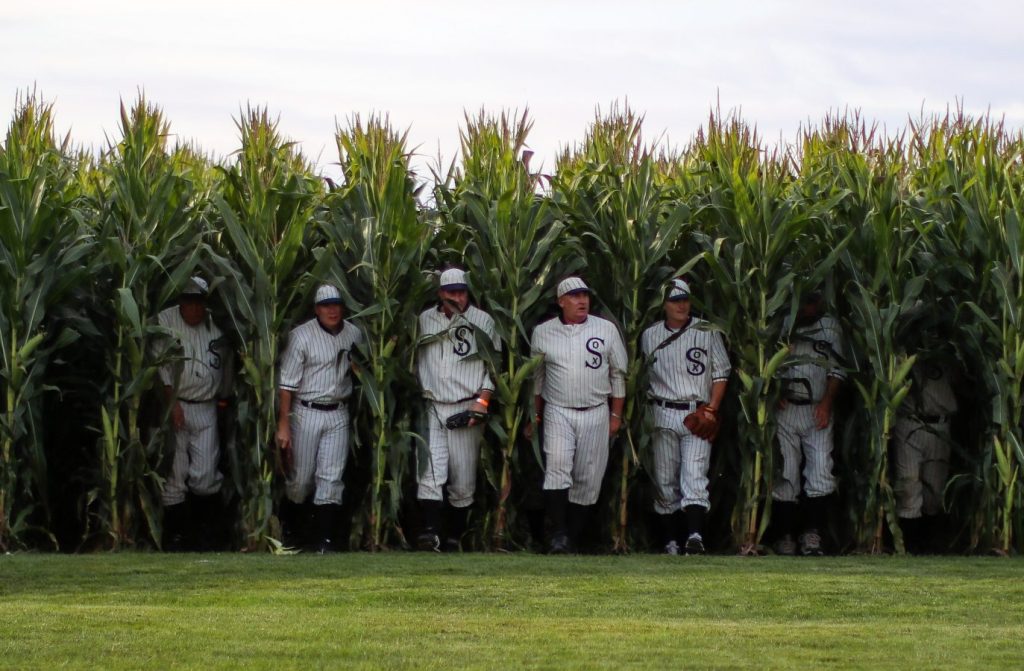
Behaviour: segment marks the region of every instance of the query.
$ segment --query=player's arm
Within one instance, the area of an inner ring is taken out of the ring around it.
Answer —
[[[184,414],[183,409],[180,403],[177,399],[174,387],[165,383],[163,387],[165,400],[170,408],[171,419],[174,430],[181,430],[184,426]]]
[[[534,384],[534,416],[531,421],[528,421],[524,427],[524,435],[528,440],[533,438],[534,426],[540,424],[543,418],[545,401],[542,395],[545,379],[545,352],[539,347],[537,329],[535,329],[531,339],[531,357],[541,356],[541,360],[535,369],[533,378]]]
[[[718,412],[725,394],[731,370],[731,365],[721,333],[715,332],[711,334],[711,343],[712,363],[711,367],[712,383],[709,399],[707,405],[713,412]]]
[[[621,397],[611,396],[610,402],[609,434],[613,436],[621,429],[623,419],[623,415],[625,403],[625,397]]]
[[[727,380],[715,380],[711,386],[710,398],[707,405],[713,412],[718,412],[721,406],[722,401],[724,397],[727,386]]]
[[[829,375],[826,379],[826,388],[821,401],[814,409],[814,414],[816,425],[818,429],[823,429],[827,427],[831,420],[833,404],[834,400],[837,395],[842,383],[842,379],[837,376]]]

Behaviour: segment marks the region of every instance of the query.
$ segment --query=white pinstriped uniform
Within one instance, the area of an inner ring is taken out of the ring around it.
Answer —
[[[174,388],[184,415],[184,426],[175,432],[175,447],[171,471],[164,484],[162,499],[166,506],[183,503],[189,491],[201,496],[216,494],[220,489],[223,477],[217,468],[220,457],[216,417],[216,401],[221,392],[223,378],[222,359],[224,355],[221,330],[208,318],[196,326],[189,326],[182,317],[178,307],[174,306],[159,313],[157,322],[174,333],[174,340],[181,349],[182,359],[166,364],[159,369],[159,377],[164,385]],[[176,344],[165,339],[156,346],[159,354]]]
[[[708,328],[709,324],[697,318],[691,318],[683,333],[664,347],[657,349],[676,333],[663,321],[646,329],[641,338],[641,349],[645,357],[653,359],[650,369],[648,395],[652,399],[673,402],[709,402],[713,383],[729,379],[731,367],[721,334]],[[679,410],[651,404],[655,430],[652,442],[654,462],[654,479],[657,495],[653,506],[658,514],[669,514],[693,504],[709,509],[708,484],[711,443],[692,434],[683,424],[684,418],[696,409]]]
[[[897,513],[900,518],[916,518],[940,513],[942,509],[942,498],[948,474],[952,440],[950,429],[950,418],[959,408],[953,390],[951,370],[941,364],[917,362],[912,369],[913,387],[901,406],[893,427],[895,454]]]
[[[443,501],[443,487],[447,483],[450,504],[457,509],[472,505],[475,492],[479,445],[484,429],[484,424],[452,430],[445,428],[445,421],[449,416],[471,408],[478,391],[493,390],[493,384],[482,359],[478,356],[477,337],[482,334],[490,339],[494,349],[500,350],[500,341],[495,331],[493,319],[485,312],[470,304],[464,313],[447,317],[439,306],[424,311],[419,317],[421,341],[417,354],[417,372],[428,406],[429,437],[427,448],[418,450],[417,463],[418,500]]]
[[[593,505],[597,500],[608,459],[609,437],[609,397],[624,397],[627,354],[619,331],[612,322],[590,314],[582,324],[565,323],[558,317],[543,322],[534,329],[531,340],[531,354],[545,357],[535,372],[535,394],[543,397],[545,402],[543,422],[545,466],[544,490],[569,489],[569,502],[580,505]]]
[[[293,329],[282,357],[279,387],[294,393],[291,419],[293,471],[286,480],[286,495],[294,503],[301,503],[315,490],[314,505],[342,503],[343,475],[349,449],[350,420],[346,402],[352,391],[350,352],[363,339],[361,331],[351,322],[343,320],[340,332],[332,335],[314,318]],[[319,410],[302,405],[302,401],[326,405],[339,404],[336,410]]]
[[[841,366],[844,350],[842,334],[838,322],[830,316],[822,316],[812,323],[794,328],[789,349],[798,362],[782,372],[783,396],[790,402],[777,413],[778,435],[783,466],[781,479],[774,486],[773,499],[785,502],[796,502],[801,490],[800,463],[802,454],[804,462],[803,475],[805,493],[812,498],[828,495],[835,490],[835,480],[832,473],[833,423],[831,417],[827,428],[817,429],[813,411],[825,394],[829,376],[844,380],[845,373]]]

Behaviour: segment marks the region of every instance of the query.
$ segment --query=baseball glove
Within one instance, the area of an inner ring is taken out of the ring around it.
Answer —
[[[474,419],[481,422],[487,419],[487,414],[470,410],[466,410],[449,416],[444,423],[447,429],[454,429],[463,428],[469,426],[470,420]]]
[[[684,419],[684,425],[692,434],[704,440],[713,441],[717,435],[720,427],[720,422],[716,411],[706,405],[702,405]]]

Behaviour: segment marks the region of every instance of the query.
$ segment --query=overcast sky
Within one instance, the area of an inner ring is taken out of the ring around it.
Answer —
[[[827,111],[852,107],[893,129],[924,113],[941,112],[961,99],[968,112],[990,111],[1018,128],[1024,126],[1024,2],[932,2],[791,0],[782,2],[528,1],[497,3],[439,0],[419,2],[224,1],[0,0],[0,123],[7,127],[17,92],[33,85],[56,107],[59,128],[81,143],[100,148],[117,130],[119,99],[133,100],[139,87],[166,112],[175,134],[221,156],[239,146],[234,120],[245,103],[264,105],[280,117],[280,128],[330,175],[337,156],[333,136],[336,120],[342,123],[353,113],[386,112],[397,126],[410,129],[410,142],[425,157],[456,158],[462,110],[528,108],[535,123],[529,144],[549,167],[558,147],[580,140],[597,107],[622,99],[646,115],[645,134],[684,144],[704,121],[717,99],[725,110],[738,108],[768,139],[792,138],[800,124],[819,120]]]

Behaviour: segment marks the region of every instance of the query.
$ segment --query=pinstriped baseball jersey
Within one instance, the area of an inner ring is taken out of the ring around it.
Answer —
[[[620,398],[625,396],[625,371],[627,364],[627,353],[618,329],[612,322],[590,314],[582,324],[565,323],[557,316],[535,327],[531,340],[531,355],[543,355],[544,359],[535,372],[535,394],[543,397],[546,402],[565,408],[591,407],[607,403],[609,396]]]
[[[708,322],[693,317],[682,334],[660,349],[658,347],[676,333],[663,321],[651,326],[642,333],[641,348],[645,357],[653,358],[650,370],[648,395],[653,398],[669,401],[709,401],[713,382],[729,379],[731,367],[721,334],[708,328]]]
[[[843,368],[844,348],[841,330],[837,321],[829,316],[823,316],[810,324],[796,327],[793,332],[790,346],[791,354],[799,360],[781,373],[786,398],[800,400],[820,401],[824,396],[827,384],[827,377],[847,378]]]
[[[481,358],[477,354],[477,336],[481,333],[490,338],[494,349],[501,351],[501,343],[496,333],[493,319],[485,312],[470,304],[463,314],[454,314],[451,318],[447,317],[440,307],[433,307],[420,314],[419,321],[421,340],[417,355],[417,373],[426,399],[447,403],[454,403],[475,395],[481,389],[493,390],[493,383]]]
[[[218,397],[222,380],[222,331],[208,318],[196,326],[191,326],[185,322],[178,307],[174,306],[159,313],[158,324],[174,332],[174,339],[182,346],[183,361],[175,361],[161,367],[158,373],[163,385],[175,387],[178,397],[195,400],[209,400]],[[156,348],[158,353],[164,353],[173,343],[165,338]]]
[[[954,414],[958,408],[958,403],[954,393],[951,380],[952,374],[948,367],[937,363],[917,361],[913,367],[911,373],[913,385],[910,392],[905,398],[899,413],[933,416]]]
[[[324,403],[334,403],[348,398],[352,391],[352,377],[350,373],[350,353],[353,347],[362,341],[362,333],[353,323],[343,319],[341,330],[336,334],[332,334],[322,327],[317,319],[313,318],[292,330],[281,361],[279,388],[292,391],[299,400]]]

